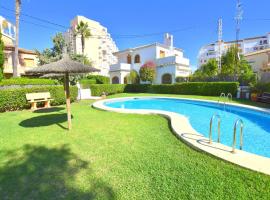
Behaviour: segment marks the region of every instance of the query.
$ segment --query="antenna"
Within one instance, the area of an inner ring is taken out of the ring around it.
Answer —
[[[235,18],[236,24],[236,47],[237,53],[236,62],[234,76],[234,80],[236,80],[236,71],[237,63],[240,58],[239,52],[238,49],[239,37],[240,29],[240,25],[243,18],[242,15],[243,17],[243,13],[242,2],[241,4],[240,0],[237,0],[236,9],[236,14]]]
[[[222,51],[221,53],[222,49],[221,51],[222,39],[222,27],[223,29],[222,25],[223,27],[222,22],[222,18],[219,18],[218,23],[218,70],[220,74],[221,70],[221,61]]]

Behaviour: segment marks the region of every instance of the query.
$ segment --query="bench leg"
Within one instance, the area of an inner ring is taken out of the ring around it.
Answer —
[[[36,110],[37,108],[37,103],[35,102],[31,102],[31,110]]]
[[[51,106],[50,105],[50,101],[45,101],[45,108],[50,108]]]

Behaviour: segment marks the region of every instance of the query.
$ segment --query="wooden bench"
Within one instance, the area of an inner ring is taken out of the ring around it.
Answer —
[[[264,92],[261,96],[257,97],[257,100],[261,102],[268,103],[270,103],[270,93]]]
[[[51,97],[51,96],[49,92],[44,92],[42,93],[30,93],[26,94],[26,98],[29,103],[31,103],[31,110],[36,110],[37,108],[37,102],[45,102],[44,106],[45,108],[49,108],[50,106],[50,101],[54,100]]]

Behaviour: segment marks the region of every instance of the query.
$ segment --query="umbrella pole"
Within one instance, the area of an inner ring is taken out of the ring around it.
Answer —
[[[70,94],[69,79],[69,74],[67,73],[65,73],[65,85],[66,101],[67,116],[68,122],[68,128],[70,131],[72,126],[71,121],[71,113],[70,98]]]

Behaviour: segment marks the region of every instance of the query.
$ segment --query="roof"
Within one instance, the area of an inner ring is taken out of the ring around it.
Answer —
[[[264,53],[268,53],[269,52],[270,54],[270,48],[268,48],[266,49],[257,51],[245,54],[244,56],[250,56]]]
[[[114,55],[119,54],[126,52],[134,51],[140,49],[147,48],[153,46],[159,46],[165,48],[169,48],[169,46],[159,43],[151,43],[153,44],[149,44],[140,46],[134,48],[130,48],[116,52],[115,51]],[[174,47],[175,50],[183,51],[182,49]]]
[[[37,53],[35,51],[22,48],[19,48],[19,53],[23,53],[28,54],[37,55]],[[4,50],[9,51],[15,51],[15,46],[13,45],[5,45],[4,48]]]

